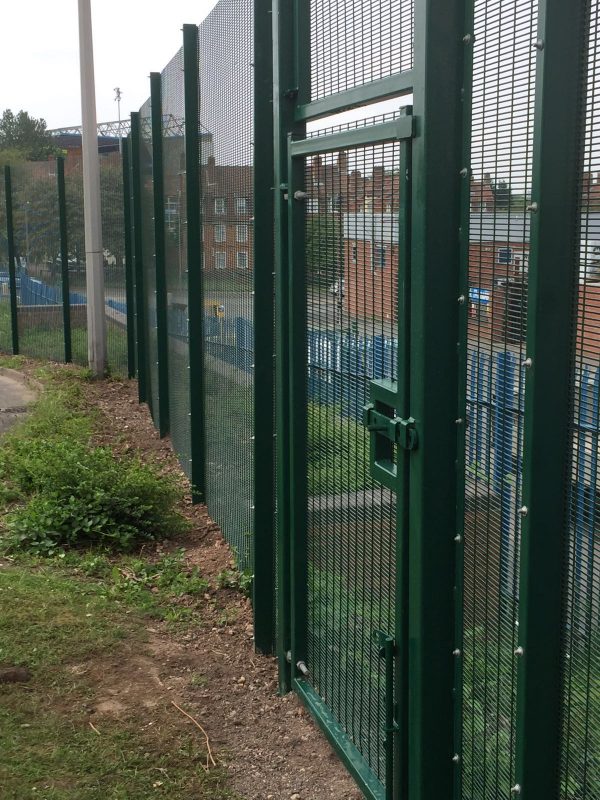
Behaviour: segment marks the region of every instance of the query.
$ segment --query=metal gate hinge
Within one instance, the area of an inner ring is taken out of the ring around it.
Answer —
[[[390,653],[395,654],[395,641],[393,637],[381,630],[375,630],[373,633],[373,638],[378,650],[378,654],[380,658],[385,659]]]
[[[411,417],[403,418],[395,416],[391,417],[377,410],[374,403],[368,403],[363,408],[363,422],[366,428],[371,432],[380,433],[392,442],[397,444],[407,450],[413,450],[417,447],[418,441],[418,437],[415,419]]]

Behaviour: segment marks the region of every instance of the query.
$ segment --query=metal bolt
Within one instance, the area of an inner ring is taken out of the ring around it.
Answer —
[[[301,675],[307,676],[309,673],[308,667],[306,665],[304,661],[298,661],[296,667],[297,665],[298,670],[303,674]]]
[[[294,199],[298,201],[305,200],[308,196],[306,192],[299,190],[298,190],[294,192]]]
[[[468,33],[464,35],[462,41],[466,44],[470,44],[472,40],[472,35]]]
[[[456,534],[458,535],[455,535],[454,540],[456,543],[460,543],[462,540],[462,538],[460,534]]]
[[[461,655],[461,650],[457,648],[453,650],[452,654],[453,656],[458,657]]]
[[[452,758],[453,763],[457,764],[458,763],[460,762],[460,757],[458,754],[454,754]]]
[[[528,508],[527,506],[523,506],[519,509],[518,513],[523,517],[526,517],[528,514]]]
[[[540,38],[538,38],[535,42],[534,47],[538,50],[543,50],[545,45],[544,40]]]
[[[463,177],[467,177],[469,173],[469,169],[466,167],[465,167],[460,170],[460,175]]]
[[[533,363],[532,358],[528,357],[521,364],[522,367],[527,369],[531,367]]]
[[[526,208],[526,210],[532,213],[536,213],[538,211],[539,207],[537,202],[533,202],[529,204],[528,204]]]
[[[458,418],[455,420],[455,424],[458,425],[464,424],[462,423],[464,422],[463,418]]]
[[[521,788],[520,784],[514,784],[516,785],[512,786],[510,790],[512,794],[517,794],[517,795],[521,793]]]
[[[291,663],[292,656],[291,651],[287,651],[286,654],[286,659],[288,663]]]
[[[524,650],[522,646],[518,646],[514,651],[514,655],[518,657],[523,656],[524,654]]]
[[[461,295],[457,298],[457,302],[462,305],[463,304],[464,304],[466,299],[465,296],[466,295]]]

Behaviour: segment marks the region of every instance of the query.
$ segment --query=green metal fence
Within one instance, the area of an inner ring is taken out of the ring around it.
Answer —
[[[600,797],[597,515],[600,432],[600,171],[598,103],[598,0],[412,0],[327,3],[322,0],[221,0],[200,26],[184,25],[183,46],[161,73],[151,73],[150,98],[133,117],[124,153],[101,157],[110,367],[138,376],[140,401],[148,401],[157,430],[170,438],[193,489],[231,546],[238,568],[252,573],[256,645],[277,655],[280,688],[297,692],[369,798],[496,800],[515,796],[585,800]],[[84,300],[80,165],[64,164],[65,209],[60,215],[62,162],[19,166],[6,170],[0,245],[0,342],[1,348],[63,360],[71,333],[74,360],[85,360],[85,327],[77,317]],[[41,311],[26,298],[37,280],[55,308]],[[39,231],[34,220],[47,195],[52,207]],[[39,334],[53,320],[53,336]]]

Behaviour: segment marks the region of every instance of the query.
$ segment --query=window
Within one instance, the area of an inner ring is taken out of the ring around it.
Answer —
[[[236,227],[236,242],[240,243],[244,243],[248,241],[248,233],[247,226],[243,224],[237,224]]]
[[[383,269],[385,265],[386,248],[382,245],[375,244],[373,251],[373,269]]]
[[[497,263],[501,265],[507,265],[512,264],[513,251],[509,246],[504,248],[498,248],[497,257]]]
[[[224,243],[226,240],[226,229],[225,225],[221,224],[216,224],[214,227],[214,241],[217,243]]]
[[[235,201],[236,203],[236,214],[241,215],[246,214],[248,210],[247,205],[248,207],[247,198],[245,197],[237,197]]]
[[[319,202],[318,198],[308,198],[307,213],[312,214],[319,214]]]
[[[237,269],[248,269],[248,253],[244,251],[237,251]]]
[[[351,263],[356,265],[357,261],[357,246],[356,244],[352,244],[351,253]]]
[[[221,251],[215,251],[215,269],[226,269],[226,253]]]
[[[165,208],[165,220],[167,225],[167,229],[170,233],[174,233],[177,229],[179,213],[179,206],[178,199],[174,197],[167,197]]]
[[[225,202],[225,197],[215,197],[214,202],[214,208],[215,214],[224,214],[226,209]]]

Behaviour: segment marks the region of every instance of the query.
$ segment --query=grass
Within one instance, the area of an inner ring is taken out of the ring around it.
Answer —
[[[163,620],[163,629],[189,633],[202,624],[209,584],[196,566],[187,565],[183,549],[116,554],[105,548],[88,549],[63,547],[49,555],[13,548],[0,559],[0,664],[27,666],[31,672],[30,682],[0,685],[0,726],[2,745],[0,764],[1,800],[144,800],[148,798],[234,800],[222,767],[205,772],[206,756],[204,737],[170,704],[170,693],[149,684],[147,674],[136,672],[136,658],[152,661],[148,629]],[[89,377],[87,370],[42,366],[34,374],[47,387],[24,423],[12,431],[0,445],[0,500],[6,509],[26,508],[31,498],[43,496],[48,482],[55,492],[74,475],[67,453],[59,450],[68,443],[80,466],[100,419],[97,412],[88,407],[82,386]],[[127,713],[96,713],[96,705],[116,687],[123,687]],[[22,367],[22,357],[0,358],[1,366]],[[54,446],[63,454],[53,467]],[[203,686],[202,677],[197,675],[190,685]]]
[[[126,657],[126,645],[143,652],[148,615],[144,604],[129,595],[123,600],[114,599],[107,582],[79,579],[55,564],[34,567],[31,563],[13,565],[0,569],[0,662],[27,665],[33,673],[30,683],[0,686],[0,725],[3,755],[0,764],[0,783],[3,800],[101,800],[139,799],[161,797],[178,800],[196,797],[208,800],[224,800],[235,797],[227,788],[224,770],[203,771],[206,756],[202,736],[196,736],[166,701],[151,710],[132,708],[126,718],[90,717],[90,703],[94,703],[94,686],[85,669],[90,665],[102,674],[106,658],[112,663]],[[74,670],[74,665],[85,665],[81,670]]]

